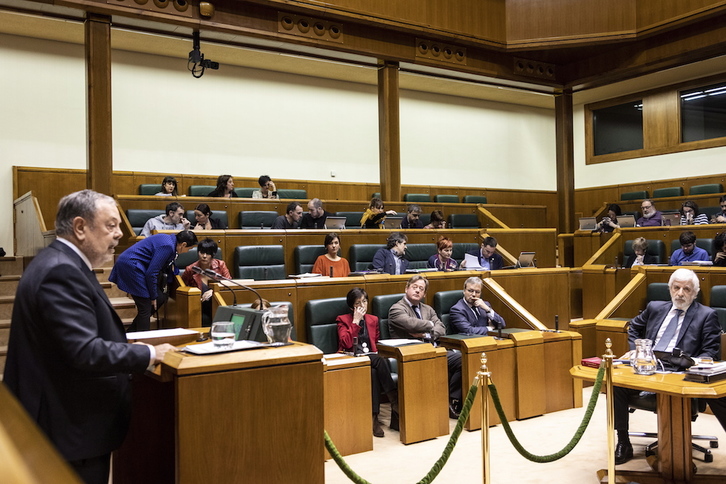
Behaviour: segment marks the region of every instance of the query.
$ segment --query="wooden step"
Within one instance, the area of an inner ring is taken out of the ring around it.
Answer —
[[[14,296],[16,292],[18,284],[20,280],[21,276],[19,275],[0,275],[0,296]]]
[[[23,261],[23,257],[0,257],[0,275],[21,275],[23,271],[24,267]]]
[[[7,350],[8,349],[7,345],[3,345],[1,346],[0,347],[0,382],[2,379],[3,374],[4,376],[5,362],[6,364]]]
[[[0,346],[6,345],[8,344],[10,328],[10,318],[5,320],[0,320]]]
[[[13,296],[0,296],[0,320],[7,320],[11,319],[12,315],[12,311],[15,297]]]

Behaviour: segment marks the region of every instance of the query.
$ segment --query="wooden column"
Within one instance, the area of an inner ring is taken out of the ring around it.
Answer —
[[[555,94],[556,143],[558,210],[558,233],[572,233],[575,228],[574,205],[574,158],[573,135],[573,115],[572,92],[570,88]]]
[[[86,71],[87,105],[87,174],[86,187],[108,195],[112,194],[111,175],[112,169],[111,77],[110,17],[88,13],[84,24]]]
[[[391,200],[398,201],[402,199],[401,188],[400,157],[400,127],[399,104],[399,75],[397,62],[379,61],[378,82],[379,130],[379,145],[380,159],[379,163],[381,196],[383,200]]]

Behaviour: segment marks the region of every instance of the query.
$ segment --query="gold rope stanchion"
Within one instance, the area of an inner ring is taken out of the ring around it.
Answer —
[[[606,391],[607,395],[606,401],[607,405],[607,432],[608,454],[608,483],[615,483],[615,443],[614,438],[615,434],[614,423],[614,404],[613,381],[612,377],[613,369],[613,360],[614,356],[611,349],[612,345],[610,338],[607,338],[605,344],[607,349],[603,357],[605,365]]]
[[[489,434],[489,385],[491,374],[486,367],[487,359],[486,354],[482,352],[481,359],[482,365],[475,378],[475,384],[479,387],[479,391],[481,398],[481,428],[483,476],[483,484],[489,484],[490,480],[490,467],[489,463],[490,457]]]

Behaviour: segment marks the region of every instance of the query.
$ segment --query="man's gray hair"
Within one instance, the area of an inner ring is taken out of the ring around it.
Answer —
[[[420,213],[422,212],[421,207],[417,204],[409,204],[407,208],[407,212],[410,213]]]
[[[319,198],[312,198],[309,203],[312,204],[315,209],[319,209],[322,208],[323,203],[322,202]]]
[[[467,285],[478,285],[481,289],[483,286],[483,282],[480,278],[476,276],[472,276],[472,277],[467,278],[464,283],[464,289],[466,289]]]
[[[80,217],[93,226],[98,206],[102,203],[115,203],[114,199],[106,195],[87,189],[86,190],[78,191],[65,196],[59,201],[55,224],[56,235],[61,236],[67,236],[73,233],[73,221],[76,217]]]
[[[690,282],[692,285],[695,293],[698,293],[700,289],[700,284],[699,279],[695,272],[689,269],[681,268],[674,271],[670,277],[668,284],[669,288],[671,287],[672,283],[676,281],[685,282]]]

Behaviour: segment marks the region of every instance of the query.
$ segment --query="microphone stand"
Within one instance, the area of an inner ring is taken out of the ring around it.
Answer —
[[[217,282],[219,282],[221,275],[215,272],[208,269],[203,269],[198,266],[194,266],[190,269],[195,273],[203,275]],[[223,285],[225,288],[229,289],[233,296],[233,305],[236,306],[237,304],[236,295],[234,291],[229,286]]]
[[[202,269],[203,273],[208,277],[218,282],[221,281],[231,282],[233,284],[246,290],[253,292],[260,302],[260,307],[262,307],[262,302],[263,300],[259,293],[254,289],[248,286],[242,284],[232,279],[225,277],[218,273],[209,269]],[[231,287],[232,286],[222,285],[230,289],[232,293],[234,298],[233,305],[237,305],[235,294]]]

